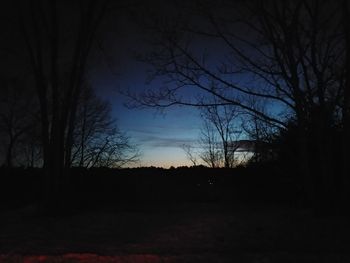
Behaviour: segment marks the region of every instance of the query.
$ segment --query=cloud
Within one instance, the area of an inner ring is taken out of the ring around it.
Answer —
[[[244,152],[248,151],[253,152],[255,148],[255,142],[251,140],[240,140],[235,143],[238,144],[238,148],[237,151],[240,152]]]
[[[169,137],[153,136],[149,135],[151,136],[144,136],[139,138],[139,142],[143,144],[143,145],[147,147],[158,148],[179,148],[184,144],[194,144],[196,143],[196,139],[190,138],[179,138]]]
[[[196,127],[191,127],[175,125],[154,125],[150,127],[141,127],[143,128],[135,127],[129,129],[129,132],[140,134],[155,134],[159,135],[170,134],[187,133],[189,132],[194,133],[192,132],[198,133],[198,128]]]
[[[177,126],[174,127],[170,126],[156,125],[151,127],[133,128],[128,131],[131,136],[135,139],[142,148],[146,147],[151,148],[180,148],[184,144],[188,144],[193,145],[197,143],[198,139],[197,137],[198,135],[197,131],[190,127],[188,128]]]
[[[129,128],[128,132],[135,133],[138,135],[136,136],[141,136],[150,135],[159,134],[159,131],[157,131],[150,129],[134,128],[130,129]]]

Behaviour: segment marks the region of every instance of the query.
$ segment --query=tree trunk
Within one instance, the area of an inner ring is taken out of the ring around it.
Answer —
[[[319,114],[318,123],[312,126],[316,128],[314,141],[316,139],[316,148],[314,153],[316,161],[313,168],[316,172],[315,184],[319,185],[318,186],[318,194],[317,198],[318,202],[317,207],[318,213],[322,214],[326,214],[334,211],[336,203],[336,198],[335,183],[334,176],[335,178],[334,170],[332,166],[332,158],[331,156],[333,151],[332,146],[330,126],[331,125],[327,117],[327,113],[323,111]]]
[[[9,168],[12,168],[13,166],[13,160],[12,155],[14,142],[12,138],[11,137],[7,150],[6,157],[6,161],[5,166]]]
[[[45,181],[44,212],[51,214],[58,214],[65,210],[67,206],[67,199],[65,198],[66,192],[66,187],[67,187],[62,179],[64,175],[64,149],[63,145],[64,137],[64,131],[62,130],[62,126],[58,123],[55,130],[52,130],[51,138],[47,153],[48,154],[44,157],[47,162],[47,166],[45,168]]]
[[[310,205],[315,206],[316,199],[315,198],[315,192],[312,175],[310,170],[309,153],[308,141],[304,131],[299,130],[303,128],[299,128],[298,142],[299,156],[298,161],[298,165],[297,165],[300,175],[302,178],[303,182],[302,182],[304,190],[305,196],[306,202],[312,204]]]
[[[350,181],[349,174],[350,163],[348,158],[350,146],[350,35],[349,14],[350,16],[348,0],[343,0],[343,20],[345,37],[346,53],[346,73],[344,91],[344,103],[342,111],[343,119],[343,138],[342,161],[342,197],[344,205],[347,210],[350,203]]]

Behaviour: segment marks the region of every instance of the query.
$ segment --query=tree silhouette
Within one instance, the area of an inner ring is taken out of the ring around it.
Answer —
[[[84,85],[78,101],[76,123],[74,133],[72,156],[71,165],[79,167],[84,167],[88,168],[95,167],[118,167],[138,161],[138,152],[135,146],[131,144],[127,135],[118,130],[111,116],[111,109],[109,103],[97,97],[94,93],[93,89],[88,85]]]
[[[221,146],[220,148],[219,145],[219,139],[216,130],[208,120],[204,120],[199,141],[199,144],[202,149],[202,150],[199,155],[202,160],[208,165],[212,168],[216,168],[221,166],[222,156]]]
[[[193,166],[196,166],[197,164],[197,158],[195,150],[194,152],[194,147],[191,145],[187,144],[183,144],[182,147],[182,148],[184,151],[188,160],[192,163]]]
[[[248,1],[244,3],[223,3],[218,4],[213,1],[198,3],[192,8],[190,4],[180,12],[178,21],[165,18],[159,19],[152,24],[151,29],[155,32],[153,41],[158,48],[142,59],[154,68],[153,77],[167,76],[171,84],[158,90],[150,89],[137,96],[129,94],[137,104],[155,107],[165,107],[173,105],[206,106],[213,106],[212,102],[202,101],[203,97],[216,96],[215,105],[232,105],[261,120],[280,129],[286,129],[289,120],[293,119],[297,126],[298,163],[299,173],[303,175],[305,188],[309,195],[309,199],[318,207],[330,207],[337,197],[334,181],[335,164],[332,160],[334,140],[329,137],[332,129],[348,124],[348,94],[345,56],[349,53],[345,47],[349,33],[347,20],[348,8],[346,1],[340,2],[298,0],[300,1]],[[187,87],[196,88],[201,99],[185,96]],[[254,101],[262,102],[267,105],[267,112],[255,107]],[[217,48],[205,49],[205,42],[216,43]],[[347,179],[348,164],[344,164],[344,184]],[[345,161],[346,152],[341,153]],[[309,148],[311,144],[318,146]],[[343,137],[348,138],[347,132]],[[319,160],[316,165],[315,159]]]
[[[272,161],[274,157],[272,153],[276,139],[282,133],[290,129],[288,124],[286,129],[279,129],[272,125],[262,120],[256,116],[251,116],[245,119],[242,127],[245,133],[248,137],[254,144],[254,152],[250,162],[258,163],[262,163]],[[259,110],[263,111],[263,107]]]
[[[239,140],[243,130],[238,126],[240,126],[239,113],[236,107],[230,105],[220,106],[216,105],[214,106],[203,107],[201,110],[201,115],[204,120],[207,121],[207,125],[212,125],[214,129],[218,135],[219,140],[215,142],[217,147],[221,150],[222,161],[224,168],[232,168],[236,162],[236,158],[235,154],[239,146]]]
[[[58,1],[36,1],[22,1],[14,7],[18,10],[20,32],[29,60],[28,64],[34,76],[36,91],[40,106],[41,136],[43,148],[43,158],[46,182],[46,202],[44,206],[48,209],[55,210],[64,207],[64,199],[68,181],[68,169],[70,164],[73,141],[73,134],[76,117],[77,103],[86,74],[88,63],[89,55],[94,47],[94,43],[98,30],[107,7],[107,1],[75,1],[71,3]]]

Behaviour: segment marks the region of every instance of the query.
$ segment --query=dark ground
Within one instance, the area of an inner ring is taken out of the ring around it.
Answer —
[[[226,205],[192,203],[162,207],[158,206],[140,207],[135,205],[117,209],[112,207],[58,218],[42,217],[35,215],[32,206],[4,213],[1,218],[0,239],[1,262],[144,262],[305,262],[350,262],[350,233],[349,222],[343,217],[314,217],[308,210],[294,210],[290,208],[259,206],[230,207]],[[51,255],[48,259],[41,256],[41,261],[39,255]],[[97,259],[97,255],[104,256]]]
[[[102,176],[97,180],[86,177],[75,182],[85,182],[74,197],[76,208],[69,215],[52,217],[39,215],[32,201],[33,189],[18,194],[18,200],[12,200],[11,207],[2,205],[0,221],[0,262],[87,262],[223,262],[250,262],[254,263],[285,262],[350,262],[350,233],[349,218],[341,216],[315,216],[310,208],[292,202],[286,197],[293,197],[290,184],[284,188],[285,180],[280,185],[264,180],[257,184],[247,184],[250,180],[232,180],[216,178],[214,182],[205,177],[194,177],[186,180],[143,177],[127,177],[109,180]],[[29,189],[33,179],[26,182]],[[23,201],[28,194],[28,202]],[[270,197],[275,197],[273,203]],[[112,195],[111,189],[115,189]]]

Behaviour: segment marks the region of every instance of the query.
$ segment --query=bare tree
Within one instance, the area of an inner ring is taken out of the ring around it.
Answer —
[[[253,148],[254,154],[250,161],[257,163],[259,163],[273,160],[273,156],[271,151],[273,150],[273,146],[274,142],[281,131],[285,131],[285,129],[279,129],[272,125],[262,120],[256,116],[249,116],[245,121],[242,126],[243,130],[250,140],[254,145],[254,150]],[[263,107],[260,106],[260,110],[264,111]]]
[[[200,136],[198,148],[201,148],[201,152],[198,152],[200,157],[205,163],[214,168],[222,166],[226,168],[231,168],[235,166],[237,162],[237,158],[236,153],[240,146],[240,142],[242,131],[241,125],[239,117],[239,113],[236,108],[229,105],[221,106],[213,105],[215,106],[201,107],[201,116],[203,120],[203,125]],[[195,165],[197,164],[197,153],[194,151],[192,146],[188,145],[183,145],[183,149],[185,152],[188,159]]]
[[[86,160],[87,148],[92,141],[109,129],[112,122],[110,115],[110,106],[107,102],[102,100],[96,96],[93,90],[90,86],[86,84],[83,88],[78,100],[76,123],[74,128],[73,143],[73,152],[71,161],[74,165],[83,167]]]
[[[83,87],[78,103],[76,123],[74,133],[74,138],[71,163],[74,166],[91,168],[92,167],[118,167],[138,161],[138,151],[136,147],[132,145],[128,136],[117,129],[116,125],[111,116],[111,108],[108,102],[103,100],[96,96],[93,90],[88,84]]]
[[[43,149],[44,168],[46,172],[46,189],[45,208],[52,209],[53,202],[57,204],[56,210],[64,206],[64,199],[68,181],[68,170],[71,157],[73,134],[77,108],[77,103],[86,74],[89,56],[94,45],[99,26],[106,11],[108,1],[97,1],[93,0],[85,1],[49,1],[35,0],[33,1],[18,1],[13,7],[19,15],[19,29],[29,61],[28,65],[31,70],[35,80],[36,92],[40,106],[41,134]]]
[[[221,166],[222,156],[222,152],[219,146],[219,141],[216,130],[215,129],[210,122],[204,120],[203,127],[201,130],[201,136],[200,134],[199,144],[202,149],[202,150],[199,155],[202,160],[208,165],[212,168],[216,168]]]
[[[184,151],[188,160],[192,163],[193,166],[196,166],[197,164],[197,158],[196,154],[197,155],[194,150],[194,147],[191,145],[187,144],[183,144],[182,147],[182,148]]]
[[[144,58],[154,69],[154,77],[167,76],[171,84],[158,90],[147,90],[140,96],[130,95],[138,104],[156,107],[165,107],[173,105],[212,106],[212,103],[185,96],[183,92],[188,87],[195,87],[201,96],[215,96],[217,100],[214,105],[233,105],[263,121],[281,129],[287,129],[288,119],[292,118],[296,120],[298,130],[299,160],[300,173],[304,175],[305,185],[313,201],[323,200],[318,205],[329,205],[334,196],[334,177],[332,166],[332,148],[331,127],[341,126],[341,117],[339,109],[343,107],[342,95],[344,90],[345,54],[341,10],[342,5],[327,1],[317,1],[300,0],[298,1],[268,1],[224,2],[219,4],[213,1],[197,2],[195,8],[181,10],[183,21],[156,21],[151,28],[157,32],[156,37],[157,51]],[[269,111],[260,111],[250,103],[257,100],[265,102]],[[197,44],[206,42],[216,43],[217,47],[212,54],[203,46]],[[311,166],[311,159],[318,159],[319,167]],[[316,171],[319,175],[316,180],[311,174]],[[310,141],[314,141],[314,147],[308,149]]]
[[[126,165],[138,162],[140,154],[136,146],[131,143],[129,138],[126,134],[121,132],[117,128],[113,128],[105,133],[104,137],[103,135],[96,139],[89,149],[86,162],[86,167],[101,167],[120,168]]]
[[[202,118],[206,120],[208,124],[213,126],[218,135],[219,139],[217,147],[221,149],[222,153],[224,168],[232,168],[235,163],[235,154],[239,146],[239,140],[242,133],[242,129],[240,125],[239,113],[236,107],[230,105],[226,105],[222,106],[214,105],[215,106],[201,107],[201,113]]]

